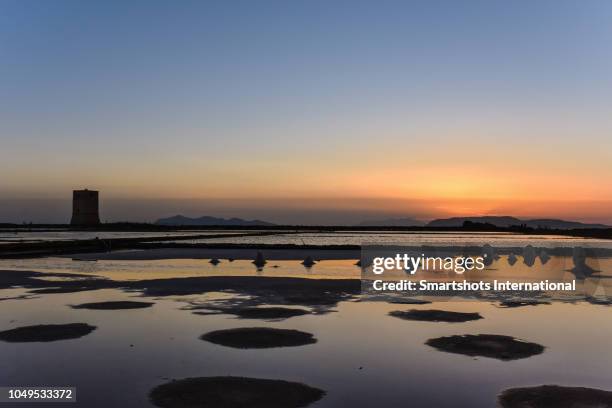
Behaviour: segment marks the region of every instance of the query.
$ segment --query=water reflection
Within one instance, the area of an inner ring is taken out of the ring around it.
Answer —
[[[594,296],[586,298],[540,299],[529,304],[508,298],[505,303],[483,297],[477,301],[428,299],[429,304],[416,300],[407,307],[381,299],[362,298],[359,287],[347,290],[336,281],[359,279],[361,270],[352,260],[318,262],[308,270],[298,261],[277,261],[259,268],[248,260],[222,263],[214,267],[208,260],[107,261],[82,262],[59,258],[0,261],[0,270],[19,269],[13,275],[4,273],[2,280],[15,283],[1,288],[0,329],[7,330],[27,326],[81,322],[98,328],[84,337],[47,343],[0,343],[4,369],[0,371],[0,384],[76,385],[79,399],[75,406],[90,407],[128,406],[151,407],[147,394],[156,386],[181,378],[223,376],[282,379],[326,390],[328,394],[311,407],[390,407],[411,405],[422,407],[491,407],[502,390],[519,385],[570,384],[609,389],[612,354],[608,351],[612,330],[608,304],[597,290],[603,287],[606,293],[612,264],[611,258],[590,258],[587,251],[578,251],[570,256],[552,256],[544,262],[541,251],[532,263],[511,261],[511,255],[497,255],[490,268],[470,278],[556,278],[575,273],[575,268],[594,271],[582,279]],[[523,339],[546,347],[543,353],[511,362],[441,352],[426,345],[427,340],[465,334],[476,335],[487,334]],[[202,333],[251,326],[259,326],[312,333],[318,342],[307,346],[257,350],[233,349],[198,340]],[[482,319],[457,323],[400,320],[388,314],[399,309],[438,310],[481,315]],[[120,310],[72,309],[71,305],[142,300],[155,302],[155,307]],[[79,290],[65,293],[41,293],[32,299],[28,285]],[[329,283],[314,281],[293,287],[286,285],[299,277],[321,278]],[[204,278],[217,278],[214,285]],[[45,276],[28,273],[41,270]],[[277,310],[261,312],[262,307]],[[228,281],[218,277],[237,277]]]
[[[512,266],[516,263],[518,259],[514,253],[510,253],[507,258],[507,261],[510,266]]]
[[[535,264],[536,254],[534,247],[530,245],[528,245],[524,247],[523,252],[523,261],[526,265],[530,267],[534,265]]]
[[[426,339],[457,335],[457,323],[406,322],[387,315],[399,305],[382,302],[363,302],[341,301],[334,307],[336,313],[316,315],[308,314],[274,322],[258,321],[258,326],[298,330],[314,334],[319,341],[307,347],[263,350],[237,350],[203,342],[197,338],[204,332],[245,326],[242,320],[226,314],[196,315],[182,307],[193,302],[194,296],[176,296],[156,299],[155,308],[114,311],[74,310],[65,305],[94,302],[131,300],[133,295],[116,289],[105,289],[95,291],[43,296],[37,299],[6,301],[14,303],[0,309],[0,318],[3,328],[47,323],[68,323],[81,320],[99,328],[84,338],[44,344],[0,344],[5,370],[0,371],[0,384],[26,384],[73,385],[79,388],[79,401],[75,406],[94,407],[123,406],[150,406],[147,395],[151,389],[174,378],[233,375],[243,377],[283,379],[303,383],[328,391],[327,395],[312,407],[338,407],[348,402],[353,407],[402,406],[406,401],[419,402],[417,406],[455,407],[459,406],[492,407],[500,391],[516,385],[516,378],[528,385],[547,383],[574,384],[606,389],[609,385],[609,369],[612,357],[607,348],[612,331],[608,308],[584,303],[574,304],[557,303],[529,308],[528,314],[520,308],[500,309],[486,302],[446,302],[426,306],[410,305],[415,309],[431,307],[482,315],[483,319],[460,324],[460,334],[492,333],[525,339],[548,347],[543,354],[509,363],[486,358],[472,359],[464,356],[439,352],[425,345]],[[114,389],[114,393],[100,393],[101,387]],[[12,289],[10,295],[14,296],[26,292]]]

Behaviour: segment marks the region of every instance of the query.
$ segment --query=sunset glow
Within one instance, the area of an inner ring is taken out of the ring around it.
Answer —
[[[433,218],[444,216],[489,214],[565,218],[612,223],[612,117],[612,70],[610,4],[594,1],[576,11],[577,4],[563,1],[552,10],[541,4],[518,7],[500,3],[464,7],[450,2],[443,6],[413,7],[408,3],[394,3],[389,9],[372,5],[347,9],[322,3],[245,5],[238,15],[222,4],[190,3],[179,7],[122,5],[118,3],[74,4],[70,11],[79,18],[65,18],[64,11],[39,3],[4,2],[0,15],[2,108],[0,112],[0,205],[0,221],[19,222],[37,217],[39,221],[59,219],[61,210],[47,213],[35,203],[64,201],[75,188],[99,189],[110,220],[150,220],[173,211],[198,215],[212,211],[252,216],[295,210],[282,220],[330,222],[338,211],[357,211],[355,222],[363,215]],[[133,211],[119,202],[157,203],[154,210]],[[322,217],[307,214],[309,207],[328,214]],[[164,207],[160,202],[191,202]]]

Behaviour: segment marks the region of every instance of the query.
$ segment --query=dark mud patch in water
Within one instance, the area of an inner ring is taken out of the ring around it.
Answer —
[[[86,336],[97,328],[84,323],[73,323],[71,324],[45,325],[26,326],[0,332],[0,340],[13,343],[22,342],[49,342],[61,340],[74,339]]]
[[[206,315],[211,314],[231,314],[243,319],[254,319],[277,320],[286,319],[291,317],[300,316],[312,313],[307,310],[295,308],[271,307],[245,307],[243,308],[215,308],[217,309],[210,308],[211,312],[200,311],[202,312],[194,312],[194,314]]]
[[[351,299],[349,298],[351,297],[340,294],[326,292],[322,293],[290,293],[283,296],[281,302],[285,304],[294,305],[317,306],[335,306],[339,301]]]
[[[141,291],[146,296],[175,296],[201,294],[207,292],[214,292],[231,291],[237,293],[243,293],[269,300],[270,299],[278,300],[278,304],[334,304],[359,293],[361,289],[360,279],[319,279],[249,276],[220,276],[218,277],[197,277],[158,279],[124,282],[117,282],[118,286],[131,290]]]
[[[74,293],[86,291],[90,291],[100,289],[98,288],[94,288],[87,286],[89,287],[55,287],[39,289],[35,289],[28,292],[34,294],[61,294]]]
[[[0,298],[0,301],[19,300],[35,299],[39,298],[38,296],[28,295],[19,295],[21,296],[8,297],[4,297]]]
[[[455,323],[471,321],[482,319],[482,316],[478,313],[473,313],[455,312],[439,310],[418,310],[415,309],[407,311],[393,311],[389,312],[389,315],[395,317],[405,320],[423,321],[432,322],[444,322]]]
[[[253,297],[251,306],[272,304],[281,305],[319,306],[319,313],[323,313],[342,301],[350,300],[361,291],[361,283],[359,279],[317,279],[278,277],[240,276],[198,277],[155,279],[132,281],[118,281],[89,275],[44,273],[24,271],[0,271],[0,288],[23,287],[29,289],[29,293],[46,294],[56,294],[105,289],[119,289],[128,292],[138,291],[145,296],[154,297],[195,295],[210,292],[222,292],[226,291],[248,295]],[[44,277],[70,277],[72,280],[48,281]]]
[[[478,335],[459,335],[437,338],[428,340],[426,344],[439,350],[451,353],[462,354],[470,356],[479,356],[493,358],[506,361],[527,358],[535,355],[540,354],[544,351],[544,346],[534,343],[522,341],[509,336],[486,334],[480,334]]]
[[[515,308],[529,306],[550,305],[551,303],[547,301],[529,300],[525,301],[504,301],[500,302],[498,307],[503,308]]]
[[[99,302],[87,303],[76,305],[71,305],[72,308],[77,309],[104,310],[114,310],[137,309],[148,308],[155,304],[151,302],[125,301],[107,301],[105,302]]]
[[[234,348],[246,349],[251,348],[262,348],[289,347],[306,345],[316,343],[317,341],[312,334],[295,330],[268,328],[241,328],[221,330],[210,332],[205,334],[200,337],[201,339],[212,343]]]
[[[202,377],[182,379],[158,386],[151,391],[150,399],[153,404],[162,408],[188,408],[192,407],[207,408],[291,408],[305,407],[314,402],[319,400],[325,395],[324,391],[300,383],[278,380],[237,377]]]
[[[418,305],[420,305],[429,304],[433,302],[427,300],[410,298],[407,298],[403,299],[396,299],[389,301],[389,303],[396,304]]]
[[[78,290],[92,290],[107,287],[115,287],[112,281],[93,275],[88,275],[73,273],[47,273],[27,271],[22,271],[0,270],[0,289],[15,287],[22,287],[32,289],[44,288],[50,291],[45,293],[55,293],[50,290],[64,290],[56,293],[66,293]],[[46,280],[49,278],[60,278],[65,279],[60,281],[52,280]],[[31,293],[38,293],[32,290]]]
[[[576,387],[566,387],[554,385],[543,385],[541,386],[509,389],[504,391],[499,397],[499,402],[502,408],[608,408],[612,407],[612,392],[590,388]]]

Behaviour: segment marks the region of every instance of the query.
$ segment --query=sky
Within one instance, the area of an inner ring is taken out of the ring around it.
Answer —
[[[0,222],[68,222],[73,188],[100,189],[103,221],[148,221],[178,213],[189,215],[238,216],[287,223],[347,223],[392,217],[432,218],[471,215],[511,215],[528,218],[545,217],[612,223],[612,1],[384,1],[133,1],[0,0]]]

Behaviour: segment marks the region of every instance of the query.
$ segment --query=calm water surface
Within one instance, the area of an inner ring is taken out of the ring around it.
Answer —
[[[338,232],[334,233],[299,233],[285,234],[281,233],[272,235],[235,237],[211,238],[180,241],[184,243],[230,243],[253,244],[282,244],[305,245],[353,245],[376,244],[394,244],[410,246],[431,245],[443,246],[466,245],[480,245],[489,244],[493,246],[504,247],[524,246],[527,242],[533,246],[544,247],[594,246],[605,248],[612,248],[612,242],[608,240],[581,238],[553,235],[531,235],[504,233],[437,232],[433,233],[407,232]],[[176,242],[169,239],[167,242]]]
[[[185,308],[192,302],[202,302],[236,295],[229,293],[209,293],[200,295],[142,298],[139,293],[110,289],[63,294],[33,295],[29,298],[18,298],[28,292],[22,288],[0,289],[0,330],[36,324],[85,323],[97,326],[97,330],[82,338],[48,343],[0,343],[0,384],[20,386],[77,386],[78,407],[151,407],[147,395],[152,388],[168,381],[187,377],[228,375],[278,379],[301,382],[327,391],[327,395],[311,407],[459,407],[488,408],[496,406],[496,396],[505,388],[546,384],[593,387],[612,390],[612,309],[608,306],[577,302],[504,309],[489,301],[441,301],[426,305],[403,305],[357,299],[341,302],[328,314],[300,316],[281,321],[246,320],[227,315],[196,315]],[[261,272],[247,261],[223,262],[215,267],[206,260],[107,261],[85,262],[61,257],[17,260],[0,260],[0,270],[88,273],[116,280],[226,275],[293,276],[316,278],[359,278],[361,270],[350,261],[322,261],[309,270],[295,261],[270,262]],[[510,362],[445,353],[424,344],[427,339],[447,335],[481,333],[509,335],[546,346],[544,354]],[[213,330],[252,326],[295,329],[313,333],[319,342],[309,346],[253,350],[237,350],[199,340],[200,335]],[[572,262],[566,258],[553,258],[544,265],[538,260],[529,268],[520,261],[510,267],[506,257],[500,257],[487,272],[505,277],[566,273]],[[405,321],[387,315],[391,310],[434,309],[480,313],[485,319],[464,323],[441,323]],[[140,300],[156,302],[153,308],[115,311],[72,309],[68,305],[109,300]],[[612,276],[612,259],[597,259],[597,268],[605,276]]]
[[[549,383],[609,388],[612,383],[612,354],[609,349],[612,330],[609,307],[583,304],[556,304],[506,310],[484,302],[450,302],[421,306],[394,305],[380,302],[341,302],[334,313],[296,317],[280,322],[235,319],[226,315],[199,316],[181,308],[189,301],[206,299],[195,296],[155,299],[156,304],[150,309],[115,311],[73,310],[67,305],[95,301],[135,299],[131,296],[116,289],[71,294],[45,295],[32,299],[3,301],[0,310],[0,324],[3,329],[34,324],[84,322],[97,326],[97,330],[84,338],[50,343],[0,343],[0,353],[3,357],[3,368],[0,372],[0,383],[8,385],[38,385],[77,386],[79,407],[129,406],[134,407],[149,406],[147,395],[150,389],[173,378],[226,375],[282,379],[302,382],[328,391],[328,395],[312,407],[336,407],[341,406],[494,407],[496,394],[508,387]],[[546,345],[544,354],[521,360],[508,362],[450,354],[434,350],[423,343],[430,337],[468,333],[505,334]],[[296,329],[314,333],[319,342],[310,346],[261,350],[236,350],[198,340],[200,335],[211,330],[247,326],[265,326]],[[480,312],[485,319],[473,322],[454,324],[404,321],[388,316],[388,311],[430,307],[457,311]],[[23,289],[0,290],[1,297],[23,294]]]
[[[28,230],[20,231],[0,229],[0,245],[4,244],[26,242],[62,241],[75,240],[104,239],[127,238],[168,237],[169,239],[175,237],[197,235],[230,235],[244,233],[244,231],[216,231],[208,230],[200,231],[196,230],[182,231],[157,232],[121,231],[75,231],[58,229],[56,230]]]

